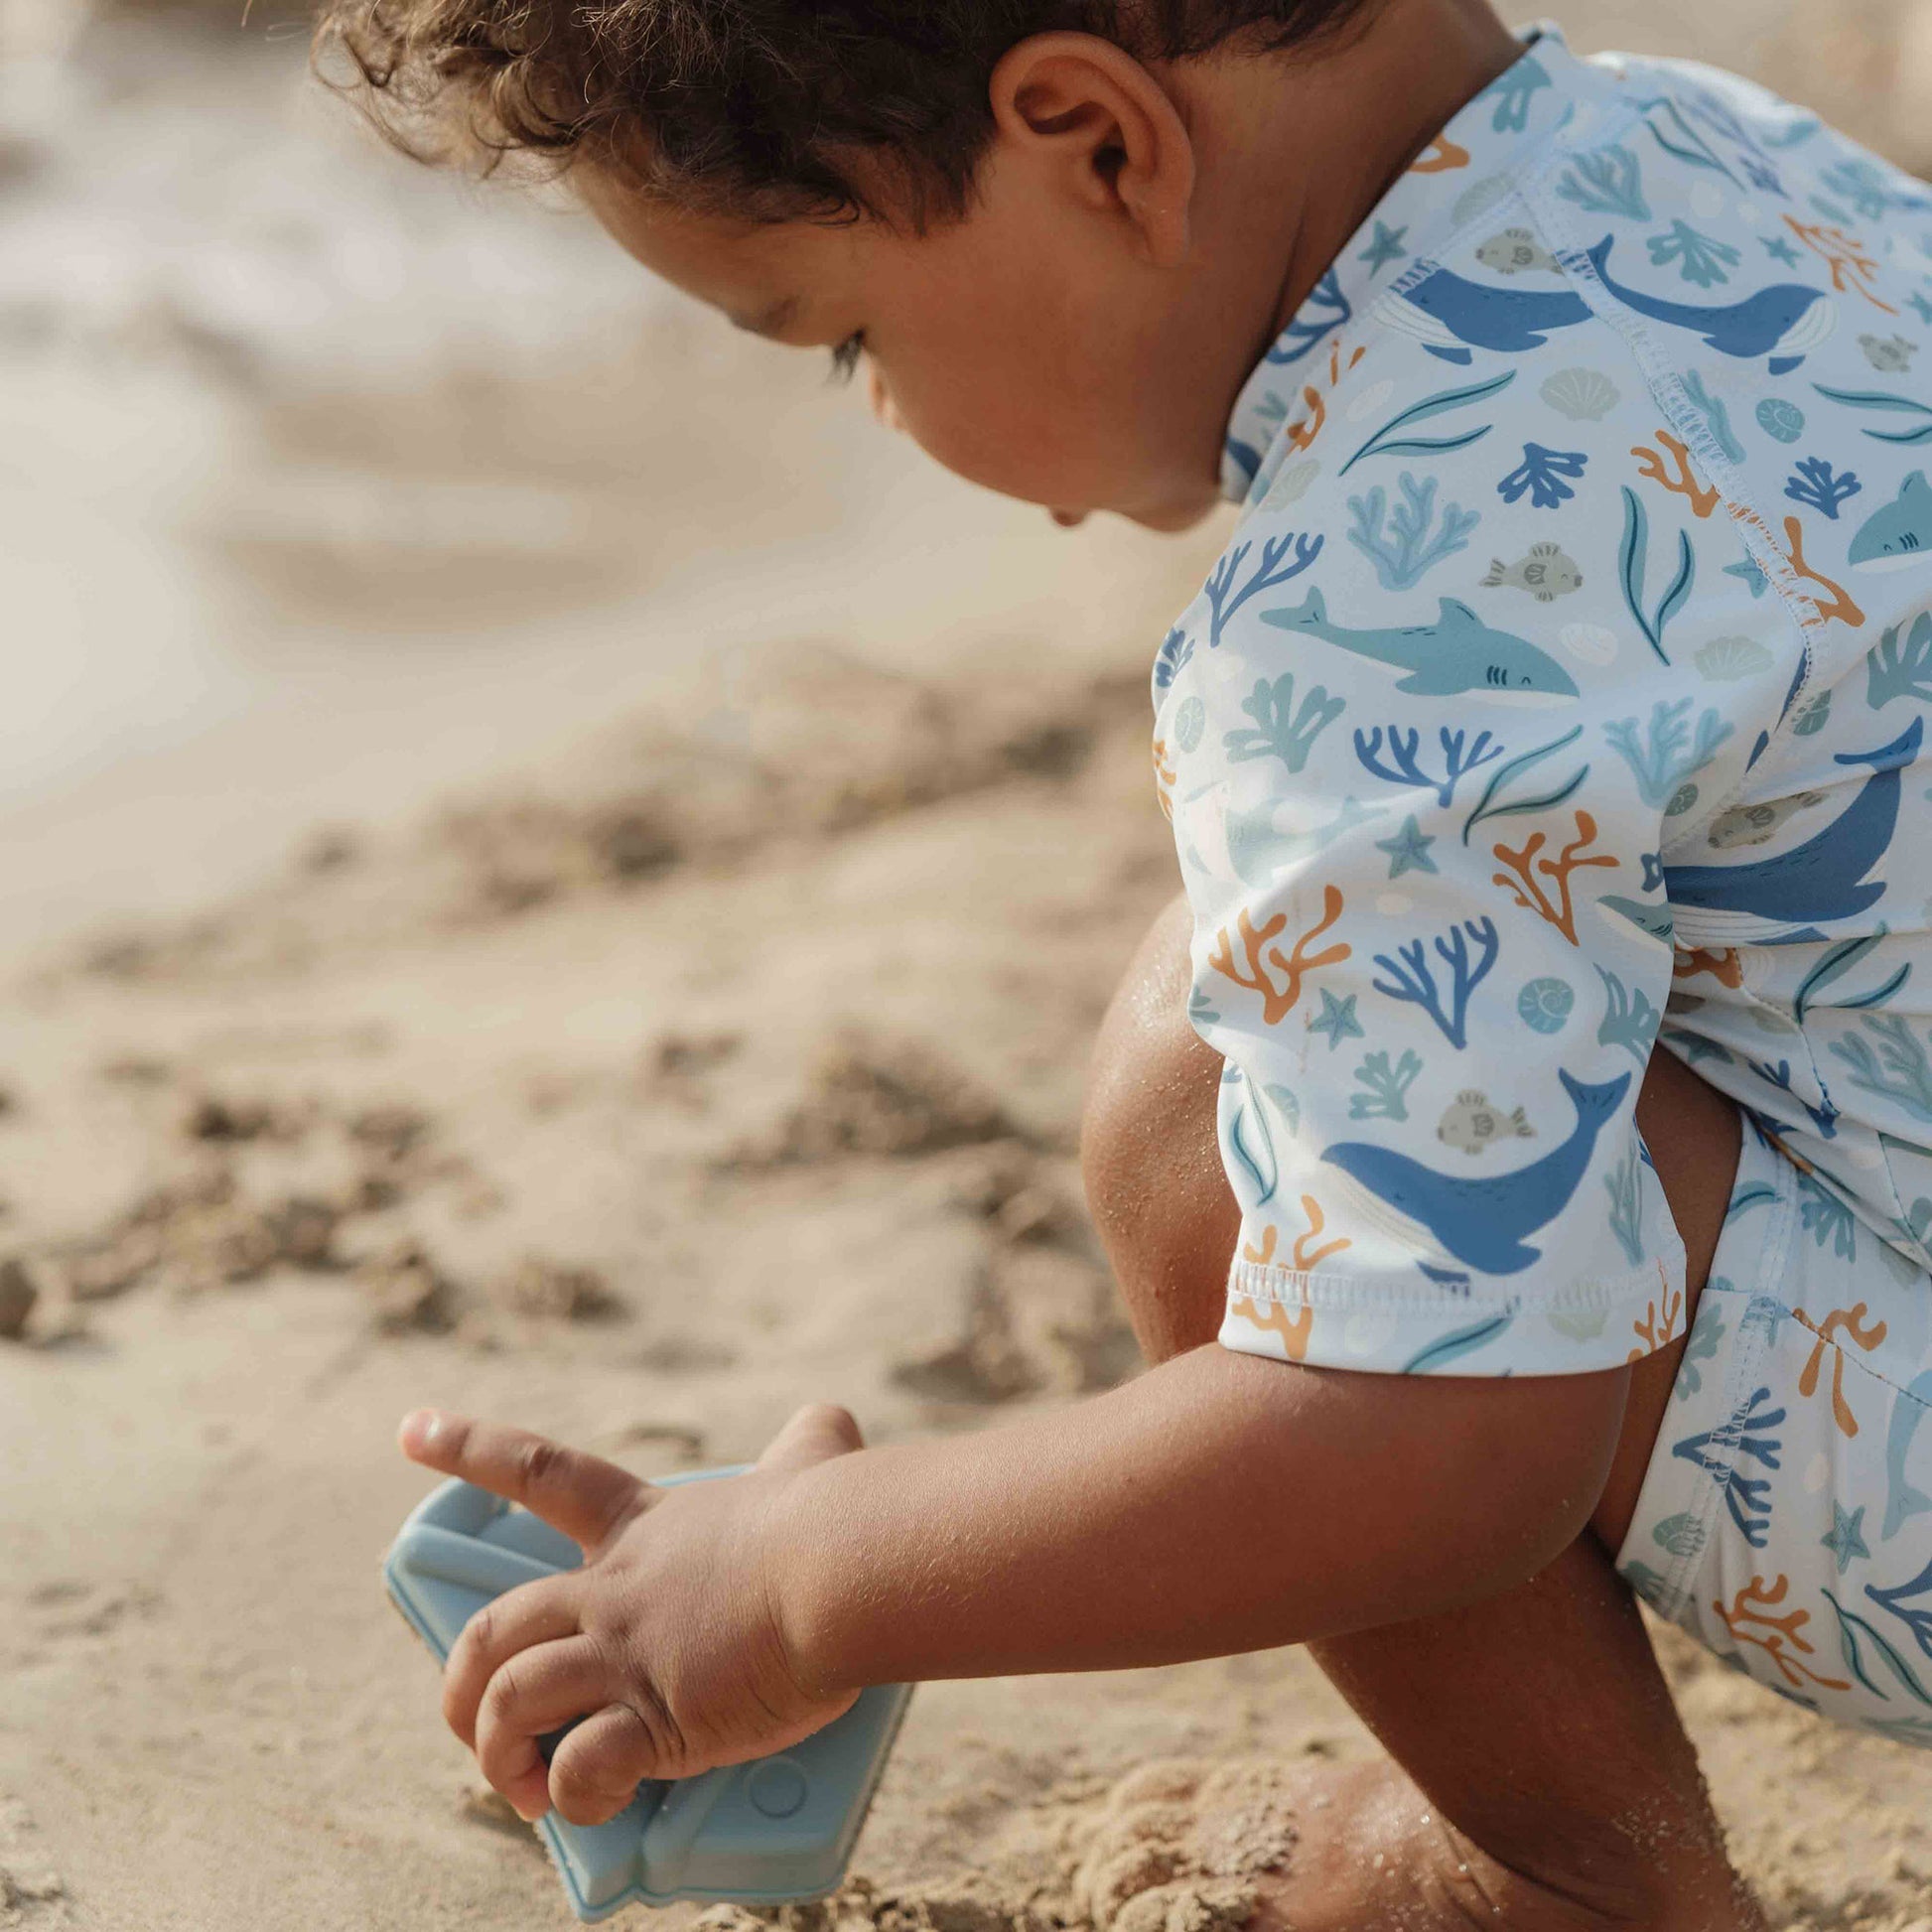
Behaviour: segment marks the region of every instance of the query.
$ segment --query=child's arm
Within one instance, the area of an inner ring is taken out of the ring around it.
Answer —
[[[1243,1651],[1411,1618],[1496,1593],[1538,1572],[1581,1532],[1602,1488],[1623,1413],[1629,1374],[1472,1382],[1296,1370],[1211,1346],[1181,1357],[1099,1399],[968,1439],[856,1452],[836,1411],[807,1412],[747,1478],[655,1491],[611,1465],[496,1426],[412,1416],[402,1439],[414,1458],[523,1502],[587,1546],[586,1570],[512,1592],[474,1620],[449,1662],[444,1711],[493,1783],[531,1817],[553,1804],[574,1822],[598,1822],[619,1810],[642,1777],[682,1775],[782,1747],[830,1720],[868,1683],[1016,1672],[1129,1667]],[[535,1738],[588,1714],[545,1771]]]

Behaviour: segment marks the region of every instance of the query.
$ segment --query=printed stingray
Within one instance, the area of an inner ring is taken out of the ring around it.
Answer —
[[[647,1781],[619,1816],[600,1827],[574,1826],[549,1813],[537,1825],[578,1919],[596,1923],[629,1903],[660,1904],[681,1899],[772,1905],[821,1896],[838,1886],[911,1693],[908,1685],[871,1688],[841,1719],[779,1754],[674,1781]],[[439,1486],[408,1517],[384,1562],[384,1580],[393,1603],[440,1661],[446,1658],[469,1618],[504,1590],[581,1565],[579,1547],[532,1515],[476,1486],[452,1480]],[[663,1479],[672,1483],[740,1473],[723,1469]]]

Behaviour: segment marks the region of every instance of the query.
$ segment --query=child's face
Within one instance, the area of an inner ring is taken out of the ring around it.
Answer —
[[[983,167],[972,212],[921,236],[869,218],[835,226],[801,220],[760,226],[671,208],[584,170],[582,197],[603,225],[641,263],[746,329],[784,344],[839,351],[840,362],[864,354],[876,410],[948,469],[989,488],[1048,507],[1064,523],[1107,509],[1159,530],[1184,529],[1217,503],[1220,445],[1235,394],[1268,336],[1268,308],[1244,321],[1240,299],[1197,263],[1156,265],[1132,226],[1100,199],[1065,195],[1020,160],[994,153]]]

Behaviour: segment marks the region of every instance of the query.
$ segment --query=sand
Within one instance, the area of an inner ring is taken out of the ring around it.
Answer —
[[[1150,547],[1102,530],[1068,541],[926,473],[775,361],[617,298],[578,363],[495,347],[451,377],[384,387],[314,349],[246,380],[179,343],[117,379],[211,450],[176,522],[88,500],[70,459],[21,556],[97,570],[95,619],[122,608],[97,558],[143,556],[210,663],[208,712],[8,803],[0,823],[20,866],[0,948],[0,1927],[214,1932],[559,1927],[571,1922],[533,1837],[491,1800],[436,1717],[434,1670],[381,1599],[379,1555],[425,1483],[391,1449],[394,1419],[427,1401],[519,1420],[652,1472],[749,1456],[802,1399],[846,1402],[878,1441],[973,1428],[1113,1384],[1136,1364],[1080,1202],[1074,1149],[1087,1043],[1120,968],[1175,880],[1146,763],[1146,655],[1215,540]],[[1372,1746],[1304,1657],[1287,1652],[1112,1677],[923,1687],[843,1892],[791,1932],[1218,1932],[1241,1921],[1257,1863],[1321,1828],[1278,1802],[1283,1765],[1365,1756]],[[1782,1927],[1932,1929],[1932,1755],[1830,1729],[1663,1634],[1664,1648],[1740,1858]],[[1764,69],[1880,103],[1912,135],[1909,10],[1841,10],[1809,39],[1795,9],[1755,6],[1658,25],[1653,7],[1571,11],[1582,42],[1659,40],[1712,55],[1733,32]],[[50,373],[9,336],[0,380],[9,423],[45,421]],[[107,352],[61,365],[55,397],[99,396]],[[175,646],[130,630],[119,663]],[[664,464],[618,460],[647,430]]]

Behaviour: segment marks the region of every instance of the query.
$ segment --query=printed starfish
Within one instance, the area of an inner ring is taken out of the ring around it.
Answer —
[[[1761,598],[1769,583],[1765,573],[1755,561],[1747,558],[1744,562],[1725,567],[1724,573],[1737,578],[1749,587],[1753,600]]]
[[[1763,244],[1769,254],[1787,267],[1796,267],[1799,259],[1797,252],[1791,243],[1783,236],[1763,240]]]
[[[1870,1553],[1863,1534],[1863,1522],[1866,1511],[1863,1505],[1849,1515],[1835,1499],[1833,1503],[1834,1525],[1832,1531],[1821,1539],[1822,1546],[1832,1553],[1836,1561],[1839,1576],[1843,1576],[1853,1560],[1868,1558]]]
[[[1375,230],[1370,246],[1357,258],[1371,267],[1371,278],[1384,267],[1407,256],[1409,251],[1402,245],[1408,231],[1408,225],[1393,229],[1379,219],[1375,223]]]
[[[1416,816],[1412,813],[1406,817],[1401,832],[1387,840],[1375,842],[1376,848],[1390,856],[1389,878],[1392,882],[1412,870],[1432,874],[1439,872],[1437,864],[1428,855],[1428,850],[1436,841],[1435,836],[1422,834]]]
[[[1357,996],[1352,994],[1338,1001],[1329,989],[1321,988],[1322,1011],[1318,1017],[1311,1017],[1307,1024],[1310,1035],[1328,1034],[1331,1053],[1347,1038],[1365,1036],[1365,1032],[1356,1017]]]

